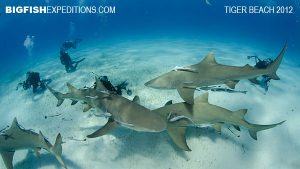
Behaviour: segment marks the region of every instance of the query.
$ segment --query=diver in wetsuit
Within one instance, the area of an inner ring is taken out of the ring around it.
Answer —
[[[259,69],[266,69],[269,65],[273,63],[273,60],[269,58],[262,60],[256,56],[247,56],[248,59],[254,58],[256,63],[254,67],[258,68]],[[253,83],[259,85],[263,88],[266,90],[264,91],[268,91],[268,87],[269,87],[268,83],[270,82],[271,78],[267,75],[262,75],[261,78],[261,80],[258,80],[257,78],[249,80]]]
[[[47,79],[43,80],[40,79],[40,76],[38,72],[27,72],[26,75],[26,80],[21,83],[18,84],[17,88],[17,90],[19,86],[22,86],[24,90],[26,90],[32,87],[33,91],[33,93],[35,93],[39,91],[44,91],[46,88],[45,84],[47,84],[51,82],[51,79]]]
[[[64,42],[62,45],[62,47],[65,51],[71,48],[76,49],[78,43],[79,43],[83,40],[79,38],[78,38],[74,40],[69,40]]]
[[[67,73],[74,72],[76,69],[79,63],[83,61],[84,60],[86,59],[84,58],[77,61],[73,61],[70,56],[66,51],[61,49],[60,52],[60,57],[61,65],[62,63],[65,67]]]
[[[126,90],[126,93],[129,95],[133,94],[131,93],[133,92],[129,89],[126,89],[128,84],[127,81],[124,81],[119,84],[115,86],[114,87],[110,81],[109,81],[107,76],[100,76],[99,78],[102,83],[106,89],[112,92],[114,92],[119,95],[122,95],[122,90]]]

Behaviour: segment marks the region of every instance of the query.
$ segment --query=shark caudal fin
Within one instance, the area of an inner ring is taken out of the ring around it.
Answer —
[[[251,125],[252,127],[248,129],[249,131],[250,136],[255,140],[257,140],[257,132],[268,129],[275,127],[278,125],[280,125],[286,121],[282,121],[282,122],[274,124],[268,125],[259,125],[253,124]]]
[[[67,168],[63,160],[62,159],[62,148],[61,144],[63,143],[62,140],[61,134],[58,134],[54,145],[51,149],[51,151],[56,158],[63,167],[67,169]]]
[[[277,57],[273,62],[272,64],[267,67],[268,72],[269,72],[271,73],[267,74],[271,79],[278,80],[280,79],[276,73],[276,72],[282,61],[284,55],[287,49],[287,44],[286,42],[283,48]]]
[[[64,99],[63,94],[57,91],[56,91],[47,85],[46,84],[47,89],[49,89],[52,94],[58,99],[57,106],[57,107],[61,105],[63,103]]]

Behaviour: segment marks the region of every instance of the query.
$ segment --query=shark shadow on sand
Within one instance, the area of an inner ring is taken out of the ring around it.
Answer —
[[[22,169],[26,168],[35,169],[39,169],[43,166],[54,166],[59,169],[60,167],[61,169],[61,165],[57,164],[55,159],[54,159],[52,155],[48,154],[44,154],[44,153],[37,156],[33,153],[29,151],[28,152],[24,160],[20,161],[15,163],[14,168],[15,169]],[[76,165],[72,160],[66,159],[66,157],[64,157],[64,161],[67,167],[72,168],[81,169],[80,166]],[[32,162],[33,161],[35,162]]]

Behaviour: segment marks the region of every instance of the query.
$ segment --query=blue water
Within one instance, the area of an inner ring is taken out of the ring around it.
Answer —
[[[199,38],[225,42],[235,42],[243,44],[269,48],[270,50],[280,48],[286,40],[289,44],[289,53],[293,53],[291,57],[299,54],[300,44],[300,15],[299,2],[296,0],[269,1],[247,0],[211,0],[211,6],[206,4],[204,0],[134,0],[106,0],[98,1],[94,0],[84,1],[68,1],[54,0],[47,4],[46,1],[33,1],[15,0],[1,2],[0,30],[1,38],[0,44],[1,60],[0,73],[9,72],[17,72],[21,70],[23,66],[44,58],[45,57],[58,57],[58,53],[61,43],[65,40],[78,37],[83,38],[86,42],[95,41],[104,42],[112,40],[121,39],[133,40],[136,38],[167,37],[166,38],[182,37]],[[116,6],[116,13],[103,15],[88,14],[4,14],[4,6],[9,5],[79,5],[105,5]],[[277,5],[290,6],[294,7],[293,14],[225,14],[224,5],[267,5],[273,2]],[[35,36],[35,44],[32,53],[32,58],[28,59],[28,53],[23,45],[26,35],[31,35]]]

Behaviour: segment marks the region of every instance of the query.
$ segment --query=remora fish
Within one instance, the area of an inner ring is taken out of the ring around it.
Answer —
[[[257,140],[257,132],[268,129],[272,128],[283,123],[284,121],[275,124],[267,125],[262,125],[254,124],[250,123],[244,119],[245,114],[247,113],[247,109],[243,109],[236,111],[231,111],[221,107],[213,105],[208,102],[208,93],[206,93],[196,98],[194,104],[189,104],[184,102],[172,104],[170,100],[165,106],[160,108],[153,110],[153,112],[161,115],[166,118],[169,122],[167,131],[172,138],[175,143],[183,150],[191,151],[186,142],[185,133],[187,126],[199,126],[208,124],[212,126],[217,132],[221,133],[221,126],[225,123],[233,125],[238,131],[240,126],[246,128],[253,139]]]
[[[54,155],[61,165],[65,168],[67,168],[65,164],[62,159],[62,148],[61,143],[62,145],[62,139],[60,134],[59,133],[57,137],[54,145],[51,145],[47,139],[45,138],[41,132],[37,133],[34,132],[30,130],[21,129],[15,117],[10,128],[0,133],[0,152],[3,159],[5,165],[7,169],[13,169],[13,158],[15,151],[22,149],[34,149],[37,154],[40,149],[44,149]]]
[[[209,86],[214,85],[221,84],[225,84],[232,89],[234,89],[239,80],[246,79],[252,79],[258,76],[263,75],[267,75],[271,78],[275,80],[279,80],[279,77],[275,74],[278,68],[287,49],[287,45],[286,43],[278,56],[271,65],[270,65],[265,69],[260,69],[253,67],[248,64],[242,67],[224,65],[217,63],[213,54],[208,54],[200,63],[193,65],[185,67],[187,68],[176,69],[162,75],[145,83],[146,86],[158,89],[176,89],[184,101],[190,104],[193,104],[194,98],[194,92],[197,87]]]

